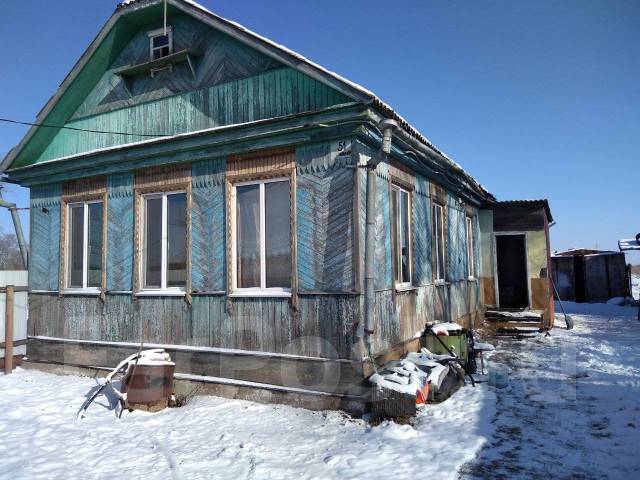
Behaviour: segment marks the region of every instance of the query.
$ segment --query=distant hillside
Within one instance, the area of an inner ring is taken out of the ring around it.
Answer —
[[[631,266],[631,273],[636,275],[640,275],[640,265],[633,265],[635,266]]]

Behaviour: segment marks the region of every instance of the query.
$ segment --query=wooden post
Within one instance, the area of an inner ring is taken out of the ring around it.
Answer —
[[[4,370],[5,375],[11,373],[13,369],[13,315],[14,291],[14,287],[8,285],[6,288],[5,317],[5,347]]]

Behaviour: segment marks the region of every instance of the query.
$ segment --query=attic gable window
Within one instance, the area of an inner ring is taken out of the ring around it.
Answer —
[[[172,31],[171,27],[166,27],[166,35],[164,28],[157,29],[148,33],[150,44],[150,60],[155,60],[170,55],[173,51],[173,46]]]

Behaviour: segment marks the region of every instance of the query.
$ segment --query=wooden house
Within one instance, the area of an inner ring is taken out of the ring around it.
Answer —
[[[483,320],[480,210],[491,211],[496,199],[373,93],[270,41],[187,0],[138,0],[122,2],[37,117],[37,123],[65,128],[32,128],[2,162],[9,180],[31,188],[31,243],[29,277],[29,362],[110,368],[141,343],[162,345],[176,358],[177,380],[205,383],[213,393],[274,401],[290,401],[316,408],[362,405],[372,358],[380,362],[416,347],[426,322],[455,321],[472,328]]]

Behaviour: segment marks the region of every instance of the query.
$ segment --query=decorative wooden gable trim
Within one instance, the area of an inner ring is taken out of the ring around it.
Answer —
[[[102,213],[102,250],[101,255],[102,261],[101,284],[101,297],[103,300],[106,289],[107,236],[107,196],[106,177],[102,176],[88,179],[82,179],[66,182],[62,185],[61,207],[60,240],[59,285],[59,292],[61,293],[65,290],[66,286],[67,237],[68,229],[68,210],[67,206],[72,203],[96,200],[101,200],[103,208]]]
[[[232,190],[235,183],[246,181],[283,177],[288,177],[290,182],[291,268],[291,305],[297,309],[298,284],[297,273],[297,241],[296,232],[297,228],[296,221],[297,216],[296,207],[296,191],[295,150],[291,147],[251,152],[246,154],[228,156],[226,164],[226,170],[227,226],[226,231],[227,239],[227,292],[231,293],[233,289],[233,274],[232,215],[233,201]]]
[[[191,230],[192,194],[192,169],[190,163],[175,165],[165,165],[137,170],[135,174],[135,227],[134,240],[135,244],[134,257],[134,280],[133,285],[134,293],[141,290],[142,230],[142,194],[167,192],[178,190],[184,190],[187,195],[187,269],[186,292],[185,299],[191,304],[191,255],[192,237]]]

